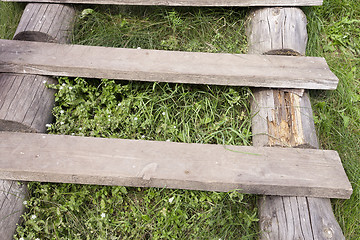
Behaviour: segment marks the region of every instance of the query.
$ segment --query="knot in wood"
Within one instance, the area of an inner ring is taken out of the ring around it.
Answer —
[[[275,9],[274,7],[272,12],[273,16],[276,16],[280,14],[280,12],[281,8],[277,7]]]
[[[327,227],[325,229],[324,227],[323,234],[324,232],[324,237],[327,239],[332,239],[334,234],[332,229]]]

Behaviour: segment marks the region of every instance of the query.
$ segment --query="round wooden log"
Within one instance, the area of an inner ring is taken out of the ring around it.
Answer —
[[[72,29],[72,24],[75,14],[75,10],[72,6],[59,4],[47,4],[31,3],[26,6],[23,14],[14,36],[14,40],[37,41],[43,42],[47,42],[66,43],[68,39],[70,33]]]
[[[52,110],[54,103],[54,95],[55,91],[47,88],[45,83],[52,84],[56,83],[55,79],[43,76],[18,74],[10,74],[4,73],[0,75],[0,130],[3,131],[38,132],[46,132],[46,124],[52,122]]]
[[[53,78],[42,76],[28,75],[0,74],[0,130],[11,131],[42,132],[46,131],[45,125],[51,122],[52,118],[51,112],[54,102],[54,91],[45,87],[47,86],[43,83],[55,83]],[[32,3],[27,5],[25,9],[15,34],[14,39],[20,40],[45,41],[63,43],[67,43],[72,27],[72,23],[75,16],[75,9],[70,6],[59,4],[37,4]]]
[[[306,30],[307,20],[305,15],[300,8],[261,8],[251,12],[249,18],[249,26],[247,30],[249,49],[249,54],[266,54],[268,53],[276,55],[294,55],[299,54],[304,55],[306,50],[307,36],[307,28]]]
[[[45,82],[50,84],[57,82],[52,78],[43,76],[1,73],[0,76],[0,131],[46,132],[46,124],[52,122],[52,110],[54,103],[54,91],[46,87]],[[75,10],[70,6],[58,4],[28,4],[26,7],[16,32],[14,39],[23,40],[40,41],[66,43],[72,28],[71,24],[75,16]],[[27,192],[27,188],[26,184],[14,181],[0,180],[0,235],[2,240],[8,240],[12,239],[17,225],[24,210],[24,206],[23,202],[26,198]]]
[[[26,184],[20,183],[14,181],[0,180],[0,235],[2,240],[12,240],[16,228],[16,224],[18,223],[21,216],[25,209],[24,201],[26,198],[27,192],[27,188]]]
[[[254,99],[251,105],[254,116],[252,120],[253,146],[276,146],[297,147],[318,148],[318,142],[315,129],[310,101],[307,92],[295,90],[261,89],[253,89]],[[334,216],[329,199],[325,199],[305,197],[295,197],[263,196],[260,200],[259,207],[261,239],[281,240],[304,239],[344,239],[342,231]],[[306,16],[299,8],[262,8],[251,12],[247,31],[249,44],[249,53],[256,54],[271,54],[304,55],[307,41]]]

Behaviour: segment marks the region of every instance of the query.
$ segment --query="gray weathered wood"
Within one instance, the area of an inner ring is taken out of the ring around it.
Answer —
[[[57,82],[52,78],[43,76],[16,74],[0,73],[0,131],[46,132],[45,124],[52,121],[52,108],[54,104],[54,91],[45,87],[44,82],[51,83]],[[72,7],[54,4],[28,4],[26,7],[14,37],[15,39],[39,41],[53,41],[63,43],[67,41],[71,28],[70,24],[75,16],[75,11]],[[27,194],[27,187],[25,183],[20,184],[16,181],[0,180],[0,235],[1,240],[12,240],[15,232],[16,226],[24,210],[23,202]],[[54,21],[62,21],[62,24],[58,24]]]
[[[2,240],[8,240],[13,239],[14,232],[17,224],[19,223],[19,219],[23,212],[25,207],[23,203],[26,197],[27,193],[27,187],[24,183],[19,183],[16,181],[0,180],[0,232]]]
[[[52,122],[52,108],[54,104],[54,91],[46,87],[45,82],[50,84],[56,82],[52,77],[18,74],[0,73],[0,130],[7,131],[46,132],[45,124]],[[75,16],[75,11],[73,7],[56,4],[28,4],[25,9],[13,39],[35,41],[39,42],[46,41],[64,43],[68,41],[70,30],[72,29],[71,24]]]
[[[52,109],[54,105],[54,97],[55,91],[46,87],[45,83],[52,84],[57,83],[54,79],[49,77],[33,75],[13,74],[4,73],[0,75],[0,83],[5,87],[0,89],[0,130],[3,131],[39,132],[46,132],[46,124],[52,122]]]
[[[252,104],[253,113],[252,128],[254,134],[253,141],[253,146],[278,146],[301,147],[318,148],[318,142],[314,125],[311,106],[308,94],[291,90],[284,91],[278,90],[254,89],[254,100]],[[277,240],[310,239],[344,239],[342,232],[334,216],[329,199],[306,197],[293,197],[265,196],[259,201],[260,228],[262,232],[261,239]],[[248,32],[249,46],[249,52],[262,54],[270,52],[279,54],[286,53],[290,50],[304,56],[307,42],[306,20],[305,16],[300,9],[292,8],[265,8],[254,11],[250,17]]]
[[[45,4],[31,3],[26,6],[23,14],[14,36],[14,40],[38,41],[43,42],[52,42],[63,43],[67,42],[69,36],[72,29],[72,22],[74,18],[75,14],[75,9],[71,6],[59,4]]]
[[[311,221],[312,232],[315,237],[314,239],[327,239],[325,240],[332,239],[341,240],[345,239],[341,229],[335,218],[332,208],[331,203],[329,199],[321,198],[315,198],[307,197],[308,207],[310,215]]]
[[[0,162],[0,178],[15,180],[107,185],[119,185],[141,187],[160,187],[214,191],[229,191],[237,189],[247,193],[275,195],[331,197],[338,198],[349,198],[352,191],[351,186],[342,167],[340,158],[335,151],[328,151],[308,149],[274,148],[263,148],[240,146],[228,146],[204,144],[195,144],[131,140],[95,138],[38,134],[2,132],[0,136],[0,151],[2,155]]]
[[[270,56],[239,54],[224,54],[183,52],[151,50],[115,48],[30,42],[4,40],[0,40],[0,72],[24,73],[50,75],[78,77],[102,78],[148,81],[170,82],[200,84],[230,85],[243,86],[289,88],[330,89],[336,89],[338,78],[331,72],[323,58],[308,57]]]
[[[249,26],[247,30],[249,49],[249,54],[265,54],[271,51],[277,51],[280,53],[286,54],[290,49],[302,55],[305,54],[307,38],[307,28],[306,30],[307,20],[305,15],[300,8],[261,8],[263,9],[252,11],[249,15]]]
[[[91,4],[100,4],[123,5],[151,5],[174,6],[313,6],[322,5],[323,0],[215,0],[152,0],[34,0],[31,2],[50,3],[63,3]],[[22,2],[26,2],[29,0],[1,0],[3,1]]]
[[[345,239],[332,211],[330,200],[325,198],[301,197],[290,197],[264,196],[261,198],[259,211],[260,215],[260,225],[262,232],[262,239],[278,239],[282,240],[303,239],[319,239],[323,240],[332,239],[336,240]]]
[[[262,215],[260,221],[261,229],[270,232],[262,232],[262,239],[314,239],[310,230],[311,228],[311,223],[308,214],[303,215],[302,213],[307,211],[307,202],[305,197],[279,197],[267,196],[262,199],[259,211]],[[271,217],[263,218],[264,214],[266,216],[273,216]],[[295,221],[291,219],[297,219]]]

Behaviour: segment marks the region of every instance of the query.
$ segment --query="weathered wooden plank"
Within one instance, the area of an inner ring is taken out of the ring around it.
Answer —
[[[329,69],[324,58],[308,57],[270,56],[239,54],[227,54],[201,53],[135,49],[114,48],[46,43],[0,40],[0,72],[8,72],[77,77],[101,78],[182,83],[247,86],[262,87],[322,89],[335,89],[339,80]]]
[[[44,82],[51,83],[57,83],[52,77],[18,74],[0,73],[0,131],[16,131],[45,132],[46,128],[45,124],[52,121],[52,110],[54,103],[54,90],[46,88]],[[66,43],[71,29],[72,29],[70,24],[75,16],[75,11],[73,7],[53,4],[28,4],[25,9],[14,37],[16,39],[36,41],[53,41],[61,43]],[[26,183],[19,183],[16,181],[0,180],[0,235],[1,240],[12,240],[18,222],[24,211],[23,201],[25,200],[27,193],[27,188]],[[64,22],[61,24],[56,23],[58,20]]]
[[[32,2],[45,3],[80,4],[99,4],[122,5],[146,5],[169,6],[240,6],[244,7],[249,6],[315,6],[322,5],[323,0],[215,0],[217,1],[211,0],[100,0],[38,0],[32,0]],[[18,2],[28,2],[28,0],[3,0],[1,1]]]
[[[334,151],[328,151],[308,149],[265,148],[179,143],[81,137],[22,133],[1,132],[0,137],[0,150],[2,157],[0,161],[0,178],[14,180],[109,185],[118,185],[142,187],[160,187],[214,191],[227,191],[239,189],[247,193],[276,195],[333,197],[340,198],[348,198],[352,191],[351,186],[342,167],[338,154]]]
[[[251,105],[255,115],[252,120],[253,146],[277,146],[300,147],[319,148],[313,118],[311,104],[307,93],[287,89],[287,91],[262,89],[254,89],[254,100]],[[301,240],[314,239],[332,240],[344,239],[342,232],[334,216],[329,199],[306,197],[292,197],[264,196],[260,199],[259,206],[260,228],[262,232],[261,239],[274,240],[284,240],[297,239]],[[255,11],[251,14],[248,31],[249,47],[249,53],[261,53],[282,54],[290,52],[304,55],[307,41],[306,18],[302,11],[296,8],[263,8]]]

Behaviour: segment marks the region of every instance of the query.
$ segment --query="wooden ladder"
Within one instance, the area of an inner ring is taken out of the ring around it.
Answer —
[[[274,6],[254,10],[251,14],[248,28],[249,54],[283,54],[290,50],[304,56],[307,38],[305,14],[298,8],[279,8],[275,6],[301,6],[322,4],[321,0],[257,0],[203,1],[178,0],[158,1],[111,0],[105,1],[84,0],[48,1],[37,0],[27,5],[15,35],[15,40],[41,41],[46,43],[0,40],[0,111],[0,130],[7,131],[0,134],[0,150],[4,156],[0,161],[0,178],[7,179],[2,181],[0,219],[12,215],[0,224],[0,235],[7,239],[11,239],[18,220],[23,211],[23,199],[27,188],[10,180],[63,182],[182,188],[189,189],[225,191],[240,188],[249,193],[286,196],[264,196],[260,203],[260,225],[263,239],[344,239],[342,232],[332,213],[329,197],[349,198],[352,190],[336,152],[310,149],[267,148],[271,146],[318,148],[310,101],[305,89],[335,89],[338,79],[330,71],[323,59],[306,57],[191,53],[148,50],[106,48],[57,44],[66,42],[75,11],[72,6],[46,3],[84,3],[134,5],[208,6]],[[9,131],[45,132],[45,124],[50,122],[54,98],[53,91],[46,88],[42,82],[53,82],[52,75],[126,79],[146,81],[167,81],[206,84],[234,85],[255,87],[252,108],[256,114],[252,121],[254,147],[219,146],[122,140],[16,133]],[[92,164],[97,164],[99,159],[108,159],[110,168],[98,171],[83,166],[90,165],[79,158],[71,159],[71,155],[61,155],[63,148],[78,151],[70,146],[94,144]],[[126,168],[119,175],[119,170],[114,169],[114,157],[106,157],[98,146],[108,146],[115,152],[114,145],[130,150],[129,145],[139,147],[148,154],[137,151],[123,151],[116,156]],[[36,168],[36,163],[51,159],[49,152],[38,146],[47,145],[65,160],[54,164],[54,168],[46,169]],[[312,169],[313,163],[323,167],[324,174],[331,167],[324,179],[315,173],[307,172],[313,178],[310,183],[300,176]],[[275,173],[266,168],[272,165],[285,165],[284,169],[271,177],[264,177]],[[295,182],[280,181],[284,178],[289,180],[299,169],[298,178]],[[102,65],[95,64],[94,52],[101,56]],[[69,164],[76,162],[78,172],[69,171]],[[196,161],[188,154],[174,154],[179,152],[190,152],[196,156]],[[216,64],[222,65],[212,72],[208,66]],[[200,157],[207,152],[214,157]],[[226,170],[222,166],[231,166],[232,171]],[[71,59],[80,59],[75,66]],[[269,87],[282,89],[262,89],[258,87]],[[175,175],[168,176],[169,171],[175,171]],[[173,155],[169,165],[167,156]],[[89,178],[89,171],[97,178]],[[147,64],[149,59],[158,64]],[[266,68],[265,76],[259,69]],[[68,57],[68,61],[55,61]],[[180,166],[173,167],[180,160]],[[121,57],[113,61],[116,55]],[[163,155],[161,149],[167,149]],[[293,169],[292,174],[286,171]]]

